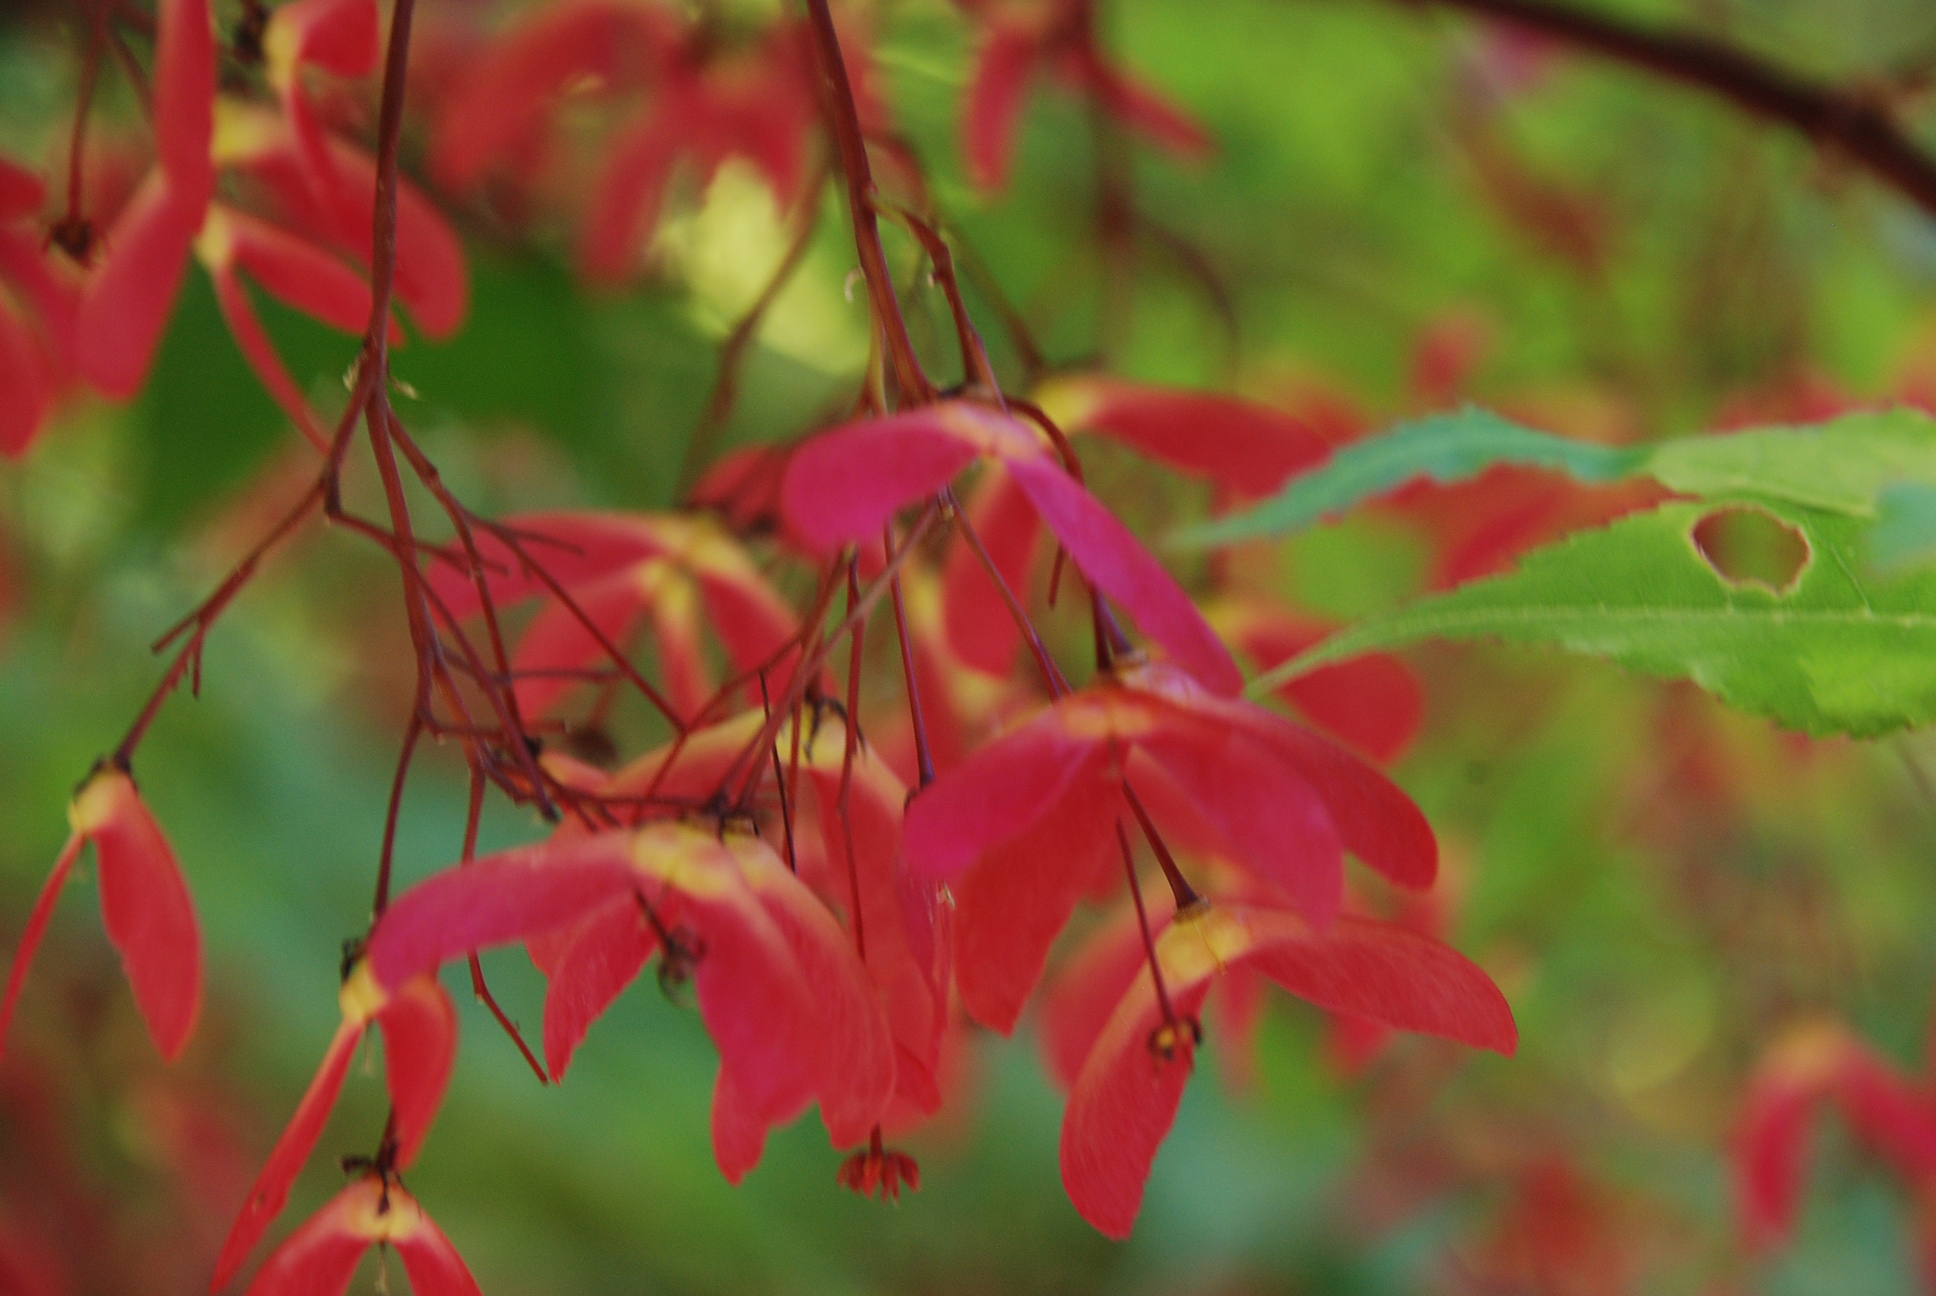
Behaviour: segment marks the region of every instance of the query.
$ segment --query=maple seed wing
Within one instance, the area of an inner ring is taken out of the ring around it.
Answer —
[[[785,935],[816,1008],[812,1024],[822,1039],[826,1066],[818,1087],[823,1118],[835,1147],[860,1143],[880,1120],[894,1089],[895,1061],[893,1042],[882,1004],[851,940],[824,904],[764,846],[747,844],[737,851],[741,869],[768,914]]]
[[[125,774],[111,771],[97,775],[75,799],[75,825],[90,836],[97,850],[102,903],[108,934],[121,955],[137,1003],[159,1052],[171,1062],[185,1045],[198,1016],[202,989],[202,954],[199,930],[189,893],[171,847]]]
[[[547,1066],[553,1083],[561,1083],[577,1048],[592,1023],[600,1017],[635,978],[658,944],[631,894],[614,899],[583,922],[572,935],[567,948],[549,972],[544,1021],[544,1043]]]
[[[823,433],[800,446],[789,462],[782,492],[784,515],[804,539],[825,552],[851,541],[873,542],[898,509],[938,492],[979,455],[979,447],[944,417],[941,406],[854,423]]]
[[[1226,962],[1242,958],[1285,989],[1321,1007],[1409,1031],[1439,1036],[1509,1056],[1516,1050],[1517,1030],[1505,998],[1485,973],[1452,948],[1397,925],[1343,916],[1323,935],[1314,934],[1293,915],[1266,910],[1234,908],[1230,911],[1249,929],[1249,952],[1227,956]]]
[[[769,1123],[752,1110],[746,1098],[733,1083],[730,1069],[723,1063],[717,1075],[711,1111],[711,1136],[717,1164],[729,1184],[737,1187],[763,1157]]]
[[[908,869],[917,877],[946,884],[956,881],[987,851],[1030,830],[1078,785],[1101,778],[1109,753],[1103,741],[1070,732],[1061,710],[1051,709],[988,744],[915,797],[907,808],[904,839]]]
[[[1094,772],[1073,785],[1065,799],[1030,830],[987,853],[975,868],[955,884],[954,947],[956,978],[964,1008],[974,1020],[1004,1035],[1012,1032],[1045,967],[1050,948],[1108,860],[1120,850],[1113,832],[1114,817],[1123,813],[1121,798],[1101,769],[1107,753],[1097,751]]]
[[[618,895],[629,894],[638,881],[628,861],[627,834],[611,833],[509,850],[430,877],[394,901],[374,928],[367,952],[379,984],[392,989],[452,958],[569,924]]]
[[[1133,983],[1100,1035],[1072,1090],[1061,1133],[1060,1162],[1066,1191],[1079,1214],[1106,1237],[1124,1241],[1132,1232],[1156,1153],[1171,1128],[1194,1063],[1196,1041],[1191,1025],[1211,985],[1211,970],[1207,966],[1190,980],[1168,982],[1169,995],[1180,1022],[1176,1029],[1166,1028],[1148,975]]]
[[[1134,910],[1124,904],[1068,960],[1045,994],[1039,1027],[1052,1078],[1066,1090],[1072,1090],[1092,1049],[1125,994],[1139,975],[1146,975],[1146,957]]]
[[[399,1170],[409,1167],[438,1109],[452,1073],[457,1045],[457,1017],[449,995],[431,974],[413,979],[395,993],[376,1016],[385,1041],[387,1083],[392,1102],[397,1144],[396,1163]]]
[[[1328,927],[1340,906],[1343,892],[1343,859],[1339,836],[1327,806],[1295,769],[1240,731],[1177,717],[1174,722],[1138,740],[1138,748],[1154,759],[1234,853],[1235,861],[1255,876],[1280,889],[1315,927]]]
[[[1245,708],[1254,731],[1260,734],[1299,770],[1323,801],[1346,849],[1393,883],[1416,891],[1431,887],[1438,874],[1437,840],[1424,814],[1404,791],[1367,763],[1330,741],[1257,708]]]
[[[294,1180],[308,1159],[331,1114],[363,1031],[362,1024],[345,1021],[338,1029],[313,1080],[255,1182],[219,1256],[211,1289],[218,1291],[226,1286],[283,1208]]]
[[[234,260],[269,294],[285,304],[346,334],[361,334],[368,325],[371,308],[370,288],[350,266],[309,242],[276,227],[242,214],[223,210],[223,218],[233,239]],[[400,335],[393,323],[390,340],[398,342]]]
[[[1145,635],[1161,644],[1203,686],[1220,695],[1234,696],[1243,690],[1244,678],[1228,651],[1185,592],[1125,526],[1055,463],[1046,458],[1007,458],[1007,466],[1040,515],[1096,588],[1129,612]]]
[[[418,1208],[414,1223],[407,1231],[400,1231],[388,1240],[401,1259],[410,1280],[412,1296],[481,1296],[480,1288],[457,1250],[428,1214]],[[400,1189],[392,1188],[392,1194],[401,1193]]]
[[[665,189],[682,147],[676,121],[657,109],[612,146],[596,188],[580,240],[579,259],[581,273],[588,281],[619,283],[639,266],[639,248],[657,225]]]
[[[85,843],[85,838],[77,831],[70,836],[39,896],[22,936],[10,969],[4,1000],[0,1002],[0,1050],[3,1050],[12,1019],[26,976],[59,896]]]
[[[996,23],[984,39],[966,98],[964,121],[964,152],[972,182],[983,190],[998,190],[1006,184],[1016,134],[1026,102],[1031,78],[1038,61],[1040,37],[1026,27]]]
[[[1810,1120],[1818,1095],[1810,1090],[1763,1077],[1751,1088],[1735,1143],[1737,1198],[1748,1245],[1755,1250],[1768,1250],[1786,1241],[1793,1233],[1807,1172]]]
[[[286,1239],[270,1256],[247,1289],[247,1296],[341,1296],[347,1290],[360,1261],[373,1239],[358,1225],[358,1216],[368,1210],[366,1180],[347,1187]],[[213,1291],[226,1285],[227,1277],[219,1273]]]
[[[205,211],[202,203],[183,198],[160,172],[151,173],[122,212],[105,240],[108,250],[83,289],[78,316],[79,366],[85,379],[114,399],[129,399],[139,391],[181,283]]]
[[[213,192],[216,174],[211,155],[217,70],[217,52],[209,0],[163,0],[159,7],[154,84],[154,126],[161,167],[171,188],[186,202],[199,210]]]

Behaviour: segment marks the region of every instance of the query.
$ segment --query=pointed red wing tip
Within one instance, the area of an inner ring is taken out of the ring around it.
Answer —
[[[345,1021],[338,1029],[310,1085],[249,1192],[220,1253],[211,1289],[218,1291],[228,1284],[286,1204],[290,1189],[327,1124],[363,1031],[361,1025]]]
[[[441,1105],[454,1065],[457,1042],[457,1017],[448,993],[432,976],[414,979],[395,994],[377,1017],[385,1040],[387,1084],[391,1095],[396,1125],[398,1168],[406,1168],[413,1160]]]
[[[177,1058],[194,1030],[202,999],[202,954],[200,934],[190,895],[171,847],[126,774],[109,768],[94,776],[76,797],[69,815],[77,829],[87,834],[96,847],[103,910],[109,936],[119,951],[138,1006],[159,1051],[169,1062]]]
[[[15,953],[3,999],[0,1003],[0,1055],[4,1055],[4,1047],[14,1013],[26,976],[59,896],[85,843],[85,836],[77,829],[65,845],[38,898]]]

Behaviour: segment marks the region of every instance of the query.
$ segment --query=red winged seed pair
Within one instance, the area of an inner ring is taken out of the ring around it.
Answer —
[[[357,79],[373,73],[379,60],[379,15],[375,0],[298,0],[274,10],[263,37],[267,76],[281,110],[217,94],[219,53],[208,0],[162,0],[158,6],[152,118],[157,162],[103,234],[101,259],[82,272],[9,225],[39,214],[46,197],[38,178],[0,159],[0,279],[34,307],[35,321],[22,320],[0,295],[0,453],[23,454],[45,424],[57,396],[78,379],[109,398],[127,400],[140,390],[173,307],[191,253],[209,271],[224,320],[259,380],[298,429],[321,449],[326,433],[257,316],[244,276],[290,307],[344,332],[361,335],[369,321],[375,163],[367,154],[331,134],[307,88],[307,75]],[[395,294],[427,337],[444,338],[456,330],[468,310],[468,279],[462,249],[453,231],[420,192],[405,181],[400,188]],[[254,194],[253,213],[235,205],[220,185]]]
[[[838,1176],[848,1187],[891,1194],[919,1172],[881,1139],[941,1107],[941,1044],[955,996],[973,1020],[1012,1032],[1079,902],[1135,880],[1130,836],[1147,837],[1180,904],[1139,909],[1142,957],[1086,972],[1051,1021],[1052,1048],[1072,1086],[1061,1155],[1066,1186],[1081,1215],[1111,1237],[1126,1237],[1195,1059],[1200,1006],[1216,985],[1268,979],[1339,1015],[1511,1052],[1516,1034],[1505,1001],[1483,973],[1450,949],[1402,926],[1339,914],[1347,850],[1402,888],[1431,886],[1437,847],[1417,807],[1375,769],[1331,742],[1235,697],[1243,678],[1194,605],[1128,531],[1071,477],[1035,428],[986,407],[955,401],[825,432],[795,452],[781,490],[791,533],[826,549],[878,534],[901,507],[935,495],[974,459],[990,460],[1060,543],[1095,589],[1117,601],[1171,656],[1150,662],[1129,654],[1078,691],[1053,682],[1054,700],[975,750],[916,795],[843,724],[769,723],[763,709],[692,729],[611,775],[547,753],[546,769],[602,812],[566,821],[550,841],[478,860],[427,879],[388,907],[342,989],[343,1025],[248,1199],[219,1261],[218,1288],[237,1273],[276,1216],[321,1134],[358,1044],[374,1022],[383,1033],[393,1114],[378,1158],[267,1261],[250,1290],[276,1296],[302,1273],[343,1277],[372,1243],[393,1246],[424,1291],[473,1291],[460,1260],[396,1178],[420,1148],[452,1072],[457,1019],[435,976],[444,961],[520,939],[549,979],[543,1051],[557,1080],[593,1022],[657,953],[663,979],[689,978],[722,1058],[712,1114],[720,1168],[735,1183],[759,1162],[767,1132],[817,1104],[835,1146],[857,1148]],[[702,522],[561,516],[524,523],[560,533],[550,582],[531,580],[509,553],[489,578],[494,599],[544,598],[520,660],[582,662],[591,649],[552,617],[563,591],[591,591],[612,636],[649,619],[663,642],[692,643],[701,604],[738,667],[802,661],[791,616],[725,535]],[[99,773],[76,799],[74,836],[29,927],[5,1005],[9,1014],[53,897],[84,842],[97,843],[109,924],[157,1042],[171,1056],[185,1040],[200,990],[199,938],[175,861],[123,772]],[[1206,899],[1184,883],[1166,842],[1218,881]],[[770,811],[776,796],[785,804],[783,855]],[[128,925],[130,887],[152,922]],[[654,609],[677,586],[680,618]],[[562,695],[541,689],[526,700],[543,710]],[[773,764],[744,758],[764,742]]]

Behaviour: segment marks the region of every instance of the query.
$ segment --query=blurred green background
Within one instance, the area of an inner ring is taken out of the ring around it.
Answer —
[[[780,1133],[745,1186],[730,1189],[712,1164],[706,1117],[716,1057],[697,1017],[643,981],[596,1027],[564,1087],[542,1090],[454,975],[466,1030],[452,1094],[410,1182],[491,1292],[1908,1292],[1918,1206],[1830,1121],[1795,1248],[1757,1263],[1735,1241],[1726,1151],[1745,1076],[1781,1027],[1812,1011],[1844,1018],[1909,1070],[1922,1072],[1936,936],[1928,863],[1936,843],[1936,746],[1923,734],[1871,744],[1804,741],[1606,667],[1493,650],[1412,653],[1428,688],[1426,731],[1396,773],[1441,831],[1460,891],[1451,938],[1507,989],[1524,1041],[1512,1062],[1402,1040],[1357,1078],[1330,1065],[1317,1013],[1280,999],[1266,1021],[1256,1090],[1233,1096],[1205,1062],[1158,1163],[1135,1240],[1118,1247],[1089,1231],[1063,1197],[1055,1160],[1061,1104],[1025,1029],[1011,1042],[978,1035],[956,1107],[912,1140],[924,1187],[892,1208],[841,1193],[817,1119]],[[1936,223],[1824,151],[1674,84],[1388,0],[1111,0],[1105,22],[1123,60],[1201,117],[1220,149],[1200,167],[1135,150],[1135,202],[1157,232],[1140,243],[1133,313],[1109,322],[1117,372],[1288,403],[1349,405],[1370,423],[1469,398],[1595,439],[1652,440],[1746,417],[1805,417],[1821,399],[1890,400],[1936,369]],[[409,665],[393,570],[355,537],[314,527],[256,584],[209,641],[204,695],[168,705],[136,769],[193,885],[211,957],[205,1024],[173,1072],[154,1063],[86,887],[66,896],[23,1002],[0,1095],[0,1181],[15,1201],[72,1194],[101,1226],[97,1242],[38,1237],[82,1291],[199,1291],[233,1207],[333,1031],[339,943],[363,928]],[[161,670],[145,646],[211,586],[298,478],[292,436],[226,336],[205,278],[191,273],[150,384],[131,407],[76,404],[26,461],[0,465],[0,927],[11,944],[64,837],[67,795],[136,712]],[[781,223],[751,174],[729,169],[709,193],[675,200],[657,275],[621,296],[575,286],[556,230],[473,233],[473,317],[455,341],[400,351],[401,411],[461,494],[479,509],[666,506],[713,377],[718,342],[780,255]],[[873,8],[874,56],[896,118],[931,170],[939,203],[1060,363],[1097,353],[1094,141],[1082,106],[1053,87],[1033,98],[1006,195],[970,191],[956,144],[972,32],[949,4],[900,0]],[[1936,10],[1915,0],[1596,0],[1596,9],[1709,30],[1816,78],[1904,91],[1905,121],[1931,126],[1915,81],[1936,51]],[[811,256],[749,357],[729,441],[778,440],[826,417],[865,358],[865,309],[842,294],[853,251],[830,191]],[[1362,518],[1299,539],[1281,559],[1283,592],[1298,606],[1349,617],[1412,593],[1423,561],[1411,536]],[[68,16],[47,5],[0,18],[0,150],[53,166],[76,71]],[[452,863],[465,804],[458,753],[433,751],[412,776],[398,856],[406,880]],[[354,343],[270,305],[263,309],[295,372],[331,413]],[[381,1082],[359,1068],[323,1149],[364,1151],[382,1118]],[[510,1012],[536,1031],[543,988],[520,955],[485,959]],[[1100,489],[1140,523],[1166,517],[1169,496],[1110,467]],[[285,1217],[299,1220],[342,1182],[319,1156]],[[944,303],[916,281],[917,333],[944,356]],[[485,847],[533,839],[540,824],[494,806]],[[980,289],[970,290],[1001,366],[1015,362]],[[1563,1227],[1526,1203],[1563,1201],[1572,1182],[1578,1218]],[[1436,380],[1433,346],[1471,357]],[[132,112],[109,78],[105,111]]]

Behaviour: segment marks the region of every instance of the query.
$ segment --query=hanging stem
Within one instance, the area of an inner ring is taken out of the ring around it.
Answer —
[[[827,0],[806,0],[815,62],[820,75],[824,113],[837,146],[862,273],[866,281],[877,325],[904,404],[924,404],[935,395],[914,351],[880,239],[874,201],[874,184],[852,88]]]
[[[1124,862],[1125,871],[1137,916],[1146,957],[1159,1006],[1165,1025],[1173,1030],[1177,1027],[1179,1019],[1168,994],[1155,947],[1155,942],[1135,868],[1132,849],[1120,819],[1115,822],[1115,829]]]
[[[923,712],[906,612],[901,580],[897,572],[890,585],[897,636],[911,723],[916,749],[919,788],[926,788],[936,778]],[[884,530],[883,541],[884,555],[894,550],[893,528],[890,522]]]

